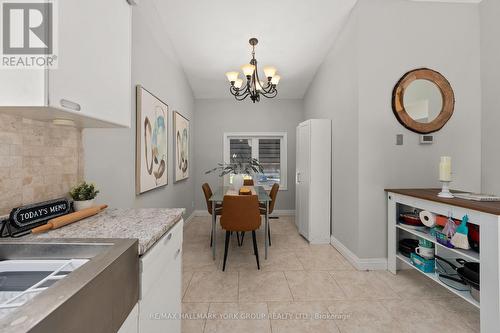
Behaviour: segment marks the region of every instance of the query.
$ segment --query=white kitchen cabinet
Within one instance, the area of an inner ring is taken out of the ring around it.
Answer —
[[[140,278],[139,319],[139,333],[169,332],[174,333],[180,333],[181,327],[181,322],[180,318],[181,310],[181,295],[182,285],[181,274],[182,240],[183,223],[181,220],[147,252],[140,260],[141,273]]]
[[[95,0],[65,0],[57,2],[58,13],[57,48],[58,67],[45,70],[11,69],[1,71],[0,82],[1,97],[0,102],[0,111],[19,114],[35,119],[48,120],[56,118],[70,119],[84,127],[97,127],[130,126],[131,118],[131,9],[126,0],[109,0],[105,1]]]
[[[325,119],[312,119],[302,123],[297,127],[296,160],[296,223],[300,234],[304,236],[311,244],[330,244],[331,206],[331,120]]]

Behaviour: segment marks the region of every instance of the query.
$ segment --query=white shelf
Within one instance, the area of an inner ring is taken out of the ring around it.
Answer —
[[[463,257],[475,262],[479,262],[480,258],[479,253],[471,250],[465,250],[453,248],[449,248],[439,243],[434,237],[427,233],[410,228],[400,224],[396,224],[396,228],[398,228],[416,236],[430,241],[438,246],[448,250],[457,254]]]
[[[426,273],[422,271],[414,266],[412,264],[409,258],[406,257],[399,253],[398,254],[397,252],[396,257],[422,274],[433,280],[440,285],[444,287],[465,300],[478,308],[480,308],[480,303],[475,300],[471,296],[469,291],[460,291],[450,287],[444,283],[440,280],[438,274],[434,273]]]

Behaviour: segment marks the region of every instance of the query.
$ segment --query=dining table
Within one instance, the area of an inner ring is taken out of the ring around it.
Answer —
[[[252,189],[252,194],[257,195],[259,203],[264,203],[266,208],[265,213],[265,247],[265,259],[267,259],[268,255],[269,239],[267,235],[267,231],[269,226],[269,205],[271,201],[271,197],[270,196],[263,186],[244,186]],[[208,200],[211,202],[212,208],[212,212],[215,212],[216,204],[222,204],[225,195],[239,195],[238,191],[231,186],[219,186]],[[216,218],[217,220],[216,214],[212,214],[212,233],[213,241],[212,252],[214,261],[216,258]]]

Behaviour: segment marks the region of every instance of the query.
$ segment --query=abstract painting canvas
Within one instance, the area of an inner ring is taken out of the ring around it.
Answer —
[[[190,161],[189,156],[189,139],[190,135],[189,130],[189,120],[184,117],[178,112],[174,112],[174,129],[175,151],[174,155],[175,157],[175,182],[186,179],[189,177],[189,165]]]
[[[168,110],[168,106],[155,96],[138,84],[136,91],[137,95],[136,101],[137,105],[136,136],[136,193],[139,194],[168,184],[168,180],[167,174],[168,164],[167,158],[168,154],[167,130]]]

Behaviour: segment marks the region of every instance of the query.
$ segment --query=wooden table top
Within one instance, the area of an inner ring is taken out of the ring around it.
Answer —
[[[386,192],[394,193],[408,196],[431,201],[441,203],[447,204],[491,214],[500,216],[500,202],[494,202],[476,201],[457,198],[447,199],[449,198],[442,198],[437,196],[441,189],[385,189]],[[459,191],[452,191],[450,192],[461,192]]]

